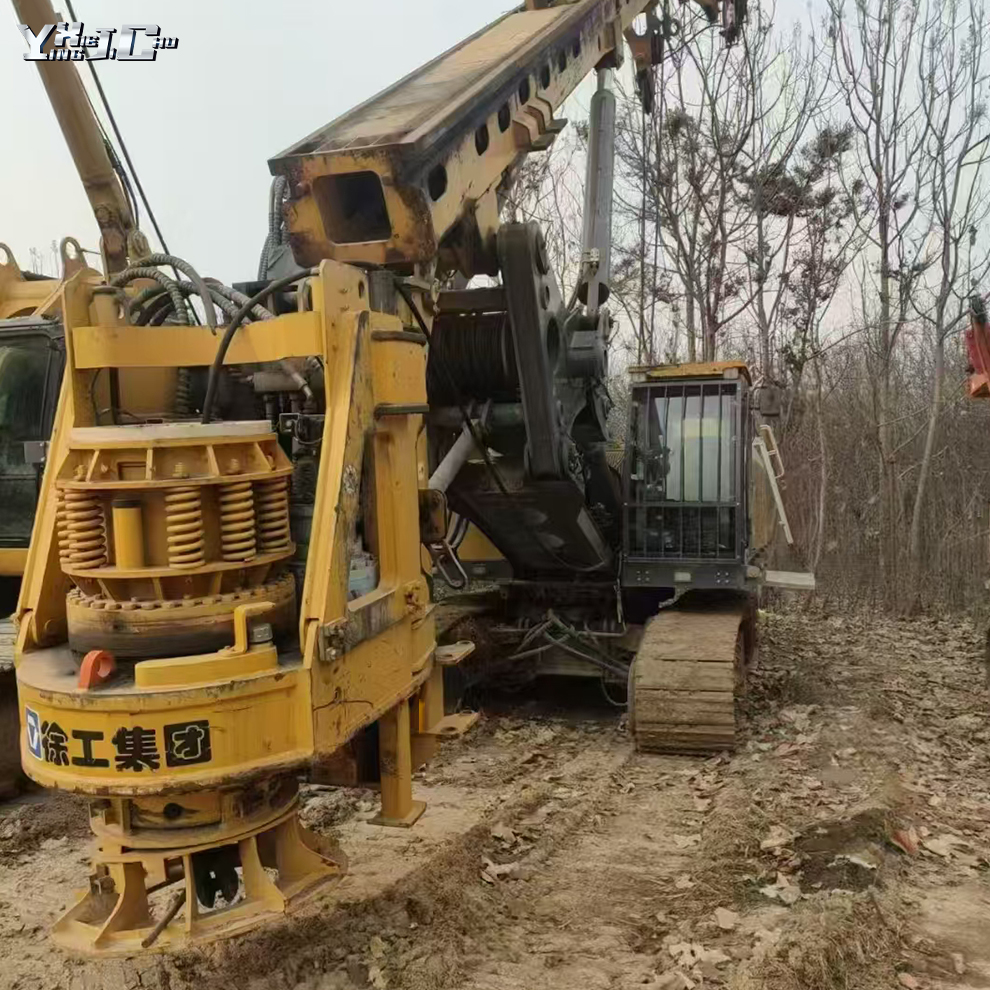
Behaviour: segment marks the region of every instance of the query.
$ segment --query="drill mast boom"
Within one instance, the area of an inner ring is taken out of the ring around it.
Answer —
[[[650,51],[632,31],[633,21],[656,0],[566,0],[550,6],[531,0],[526,6],[506,15],[363,104],[320,129],[270,161],[271,171],[290,180],[289,222],[291,247],[298,263],[309,266],[327,258],[353,263],[407,267],[439,257],[440,269],[458,269],[465,275],[499,270],[494,235],[499,222],[497,192],[529,151],[548,149],[566,122],[554,117],[558,108],[592,70],[621,64],[624,33],[628,34],[636,52]]]

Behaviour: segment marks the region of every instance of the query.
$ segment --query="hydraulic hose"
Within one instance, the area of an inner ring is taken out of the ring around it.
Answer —
[[[163,304],[170,312],[172,308],[171,296],[158,287],[143,291],[134,301],[138,305],[132,306],[132,318],[135,325],[152,325],[154,316],[160,312]],[[213,303],[229,318],[236,314],[239,302],[231,299],[220,291],[220,287],[212,283],[207,283]],[[178,282],[178,288],[184,297],[199,294],[192,282]],[[262,312],[268,314],[262,318],[272,318],[263,308]]]
[[[186,275],[195,286],[204,306],[206,322],[214,335],[217,329],[216,315],[213,305],[213,301],[206,283],[200,276],[193,267],[182,259],[168,254],[153,254],[139,261],[141,266],[166,265],[170,266]]]
[[[167,276],[156,267],[132,266],[113,276],[109,284],[115,287],[120,287],[137,278],[146,278],[156,280],[170,296],[175,313],[185,319],[185,303],[178,284]]]
[[[276,176],[271,183],[269,197],[268,233],[265,240],[259,261],[258,274],[258,279],[263,280],[267,278],[269,267],[269,253],[272,247],[284,243],[282,213],[282,203],[287,190],[287,181],[284,176]]]
[[[221,296],[235,304],[234,310],[248,301],[248,296],[222,283],[207,279],[206,281],[212,294]],[[274,319],[274,313],[258,303],[251,308],[251,315],[255,318],[261,320]]]
[[[204,425],[211,421],[213,407],[225,357],[234,336],[254,306],[270,295],[301,279],[318,274],[318,269],[312,268],[275,280],[246,301],[237,311],[227,326],[219,344],[209,375],[206,396],[204,400],[201,421]]]
[[[171,295],[163,290],[157,294],[143,306],[132,321],[134,326],[158,325],[174,311]],[[176,315],[186,323],[187,317],[187,311],[184,304],[182,312]]]

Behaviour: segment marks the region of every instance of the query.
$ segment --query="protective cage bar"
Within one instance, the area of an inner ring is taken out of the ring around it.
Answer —
[[[712,380],[654,384],[633,388],[624,487],[624,548],[627,559],[743,562],[746,546],[745,486],[743,479],[743,383],[737,380]]]

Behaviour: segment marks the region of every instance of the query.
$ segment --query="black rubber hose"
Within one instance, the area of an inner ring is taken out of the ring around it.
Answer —
[[[226,316],[232,316],[238,307],[247,301],[247,296],[231,287],[212,279],[206,278],[204,282],[214,300]],[[143,290],[130,300],[128,304],[132,320],[136,319],[140,310],[153,299],[158,297],[165,291],[160,285]],[[261,305],[255,305],[251,312],[256,319],[272,319],[275,315]],[[177,283],[184,295],[188,296],[199,291],[192,282],[181,282]]]
[[[248,301],[248,296],[224,284],[207,279],[206,283],[214,297],[221,296],[233,304],[235,309]],[[251,314],[258,320],[274,319],[274,313],[257,303],[251,310]],[[232,315],[228,311],[224,310],[227,315]]]
[[[155,287],[144,290],[135,297],[131,305],[131,320],[136,325],[150,324],[152,315],[160,308],[162,299],[168,299],[164,289]],[[227,318],[231,318],[236,314],[238,307],[247,301],[247,297],[239,292],[219,283],[207,281],[207,287],[214,302]],[[251,315],[257,319],[266,320],[274,318],[274,314],[258,304],[251,309]],[[196,287],[190,282],[177,282],[179,289],[186,298],[199,293]]]
[[[163,291],[145,303],[135,315],[132,321],[135,326],[155,325],[154,320],[164,313],[163,319],[174,310],[171,297],[168,293]],[[181,317],[185,315],[184,308]]]
[[[249,299],[240,307],[227,326],[219,344],[209,375],[206,396],[204,400],[201,420],[201,424],[208,424],[211,420],[214,402],[225,357],[234,335],[254,306],[270,295],[304,278],[318,274],[318,268],[311,268],[283,277],[272,282]]]
[[[168,319],[172,312],[171,307],[167,306],[162,306],[151,316],[146,320],[146,325],[151,326],[162,326]]]
[[[206,284],[194,268],[182,259],[168,254],[152,254],[136,263],[143,266],[153,266],[166,265],[170,266],[186,275],[195,286],[204,306],[206,322],[212,333],[216,334],[217,326],[216,315],[213,306],[213,301]]]
[[[282,204],[287,188],[287,181],[284,176],[276,176],[271,183],[269,198],[269,223],[268,232],[263,247],[258,270],[258,279],[263,280],[267,278],[269,265],[269,249],[283,243],[281,218],[282,214]]]
[[[122,286],[137,278],[148,278],[157,281],[172,298],[173,307],[177,314],[185,315],[185,307],[182,295],[177,283],[155,267],[137,265],[128,268],[112,277],[109,284],[115,287]]]
[[[130,315],[132,320],[138,316],[140,310],[152,299],[161,295],[164,290],[159,286],[154,286],[143,290],[127,302]]]

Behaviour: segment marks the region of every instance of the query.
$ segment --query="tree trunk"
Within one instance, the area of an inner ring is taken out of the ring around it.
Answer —
[[[828,477],[828,450],[823,415],[823,397],[821,367],[815,358],[815,404],[820,464],[816,530],[811,563],[812,571],[817,571],[822,557],[825,539]]]
[[[922,553],[922,517],[927,487],[931,474],[933,455],[940,413],[941,399],[945,371],[944,336],[939,332],[936,342],[934,377],[925,444],[920,466],[912,514],[910,533],[910,553],[915,574],[919,573]]]
[[[696,305],[693,289],[689,286],[686,293],[686,328],[688,348],[688,358],[689,362],[693,363],[697,361]]]
[[[891,400],[891,386],[894,336],[892,324],[891,273],[890,259],[891,247],[890,216],[886,206],[882,205],[878,225],[879,241],[881,249],[880,274],[880,320],[878,350],[880,359],[879,378],[877,385],[877,434],[880,492],[880,562],[884,592],[888,604],[894,604],[898,593],[896,576],[897,572],[897,484],[892,448],[892,421],[894,416]],[[880,191],[881,204],[885,203],[882,185]]]

